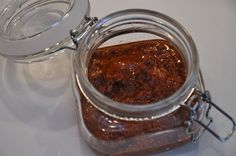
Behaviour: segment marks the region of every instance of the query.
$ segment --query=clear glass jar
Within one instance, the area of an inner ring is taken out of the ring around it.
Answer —
[[[14,0],[1,12],[0,27],[0,41],[1,55],[11,60],[21,63],[27,63],[30,65],[35,62],[42,64],[46,63],[44,59],[49,59],[50,64],[58,61],[50,61],[50,59],[58,59],[57,55],[69,49],[74,51],[72,63],[72,78],[74,91],[78,104],[78,109],[79,125],[83,137],[96,152],[106,155],[130,155],[137,154],[142,155],[154,152],[159,152],[171,149],[198,139],[205,129],[207,130],[221,141],[225,141],[231,137],[235,129],[235,123],[233,119],[212,102],[209,93],[205,90],[200,70],[196,47],[190,35],[178,22],[167,16],[157,12],[139,9],[125,10],[111,14],[99,20],[89,17],[89,0],[83,0]],[[161,39],[166,40],[176,46],[180,50],[185,62],[187,70],[187,77],[182,87],[173,94],[165,99],[158,102],[145,105],[133,105],[120,103],[110,99],[97,91],[88,79],[88,62],[95,49],[102,47],[135,41],[147,40],[148,39]],[[208,126],[213,122],[208,113],[211,107],[214,107],[226,116],[233,124],[233,128],[226,137],[221,137]],[[60,68],[56,64],[52,68]],[[44,66],[47,71],[49,66]],[[39,68],[36,64],[35,68]]]
[[[210,108],[206,99],[211,99],[205,90],[199,66],[198,54],[196,48],[192,39],[188,32],[177,22],[169,17],[160,13],[146,10],[126,10],[111,14],[98,21],[81,40],[74,57],[74,91],[78,101],[79,124],[83,137],[94,150],[101,154],[108,155],[144,155],[149,153],[165,151],[182,145],[198,139],[203,131],[203,127],[200,123],[204,122],[203,117]],[[187,67],[187,77],[183,86],[172,95],[158,102],[146,105],[135,105],[120,103],[109,98],[99,92],[88,80],[88,63],[92,55],[97,48],[135,41],[145,40],[148,39],[163,39],[168,41],[177,46],[180,50]],[[209,120],[205,127],[208,127],[211,122]]]

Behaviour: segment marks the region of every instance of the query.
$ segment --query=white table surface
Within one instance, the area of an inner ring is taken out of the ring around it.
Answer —
[[[22,65],[13,63],[1,57],[0,58],[0,156],[93,156],[95,155],[87,146],[79,135],[75,109],[75,100],[71,89],[70,78],[69,61],[62,55],[56,59],[48,62],[40,63],[33,65]],[[211,91],[214,101],[227,112],[236,119],[236,93],[236,33],[236,0],[142,0],[90,0],[91,6],[91,16],[102,17],[114,11],[129,8],[143,8],[155,10],[166,14],[174,18],[184,25],[189,31],[194,39],[199,52],[201,66],[204,76],[207,88]],[[227,142],[223,144],[207,133],[205,133],[197,143],[187,145],[171,151],[159,154],[161,156],[236,156],[236,134]],[[221,116],[216,114],[214,118],[217,123],[214,127],[215,130],[223,130],[228,128],[224,126],[225,120]],[[10,0],[1,0],[0,6],[1,10]]]

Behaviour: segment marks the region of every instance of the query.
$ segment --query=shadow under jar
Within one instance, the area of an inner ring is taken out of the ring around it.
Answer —
[[[111,14],[97,22],[80,41],[77,48],[77,52],[74,56],[74,91],[78,101],[79,123],[82,135],[89,145],[98,153],[104,155],[124,156],[125,155],[145,155],[171,149],[185,144],[197,140],[201,135],[205,129],[209,130],[208,127],[213,120],[207,120],[211,102],[209,93],[205,90],[199,66],[197,51],[193,41],[191,37],[188,33],[179,23],[167,16],[159,13],[146,10],[126,10]],[[210,130],[211,133],[219,138],[215,132]],[[207,117],[203,120],[204,115]]]

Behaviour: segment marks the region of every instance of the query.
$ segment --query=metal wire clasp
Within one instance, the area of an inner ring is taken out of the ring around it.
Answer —
[[[199,139],[203,132],[206,130],[220,141],[222,142],[226,142],[233,134],[235,130],[235,126],[236,126],[234,119],[228,114],[213,102],[212,102],[211,98],[210,93],[211,92],[207,91],[202,92],[196,89],[194,89],[194,93],[196,93],[196,94],[192,96],[185,106],[189,108],[191,110],[190,121],[186,122],[188,123],[188,129],[192,123],[193,122],[195,122],[204,128],[202,132],[197,136],[193,136],[192,141],[194,142]],[[210,126],[213,122],[213,118],[209,116],[211,108],[214,108],[227,118],[232,123],[232,127],[225,136],[221,136],[216,132],[212,129],[211,130]],[[207,124],[203,123],[199,118],[198,120],[198,111],[203,105],[207,105],[205,104],[209,105],[208,107],[205,116],[207,120],[208,118],[208,122]],[[201,101],[198,104],[192,105],[193,101],[197,99],[198,98],[199,100],[197,101]]]
[[[63,50],[69,50],[76,51],[81,39],[85,36],[88,31],[90,27],[98,21],[98,18],[96,17],[87,17],[86,15],[84,24],[79,27],[74,29],[70,31],[70,35],[71,39],[70,42],[72,39],[73,45],[71,46],[65,45],[58,48],[51,52],[57,52]]]
[[[96,17],[85,17],[86,22],[84,23],[86,24],[82,25],[79,29],[74,29],[70,31],[70,35],[72,40],[76,47],[76,49],[80,41],[86,34],[91,26],[95,24],[98,20],[98,18]]]

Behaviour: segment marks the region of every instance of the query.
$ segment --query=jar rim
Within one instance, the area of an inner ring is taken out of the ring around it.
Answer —
[[[158,118],[170,113],[176,110],[183,99],[187,97],[196,83],[197,81],[199,69],[199,63],[197,50],[193,40],[189,33],[182,25],[172,18],[168,16],[158,12],[149,10],[141,9],[128,9],[115,12],[99,20],[89,31],[87,35],[83,38],[78,46],[78,52],[75,57],[75,69],[77,82],[82,92],[87,99],[92,104],[97,108],[107,114],[121,119],[126,118],[138,119],[140,118]],[[187,42],[191,54],[192,59],[191,66],[188,73],[184,84],[175,93],[164,99],[156,102],[145,105],[135,105],[123,103],[118,102],[111,99],[101,93],[92,85],[88,79],[85,64],[83,64],[81,60],[82,53],[87,53],[88,51],[83,51],[84,46],[88,49],[89,36],[95,35],[94,32],[108,23],[112,20],[119,18],[130,16],[129,19],[139,16],[144,16],[151,18],[158,18],[165,21],[170,24],[178,30]],[[102,103],[99,101],[102,100]]]

